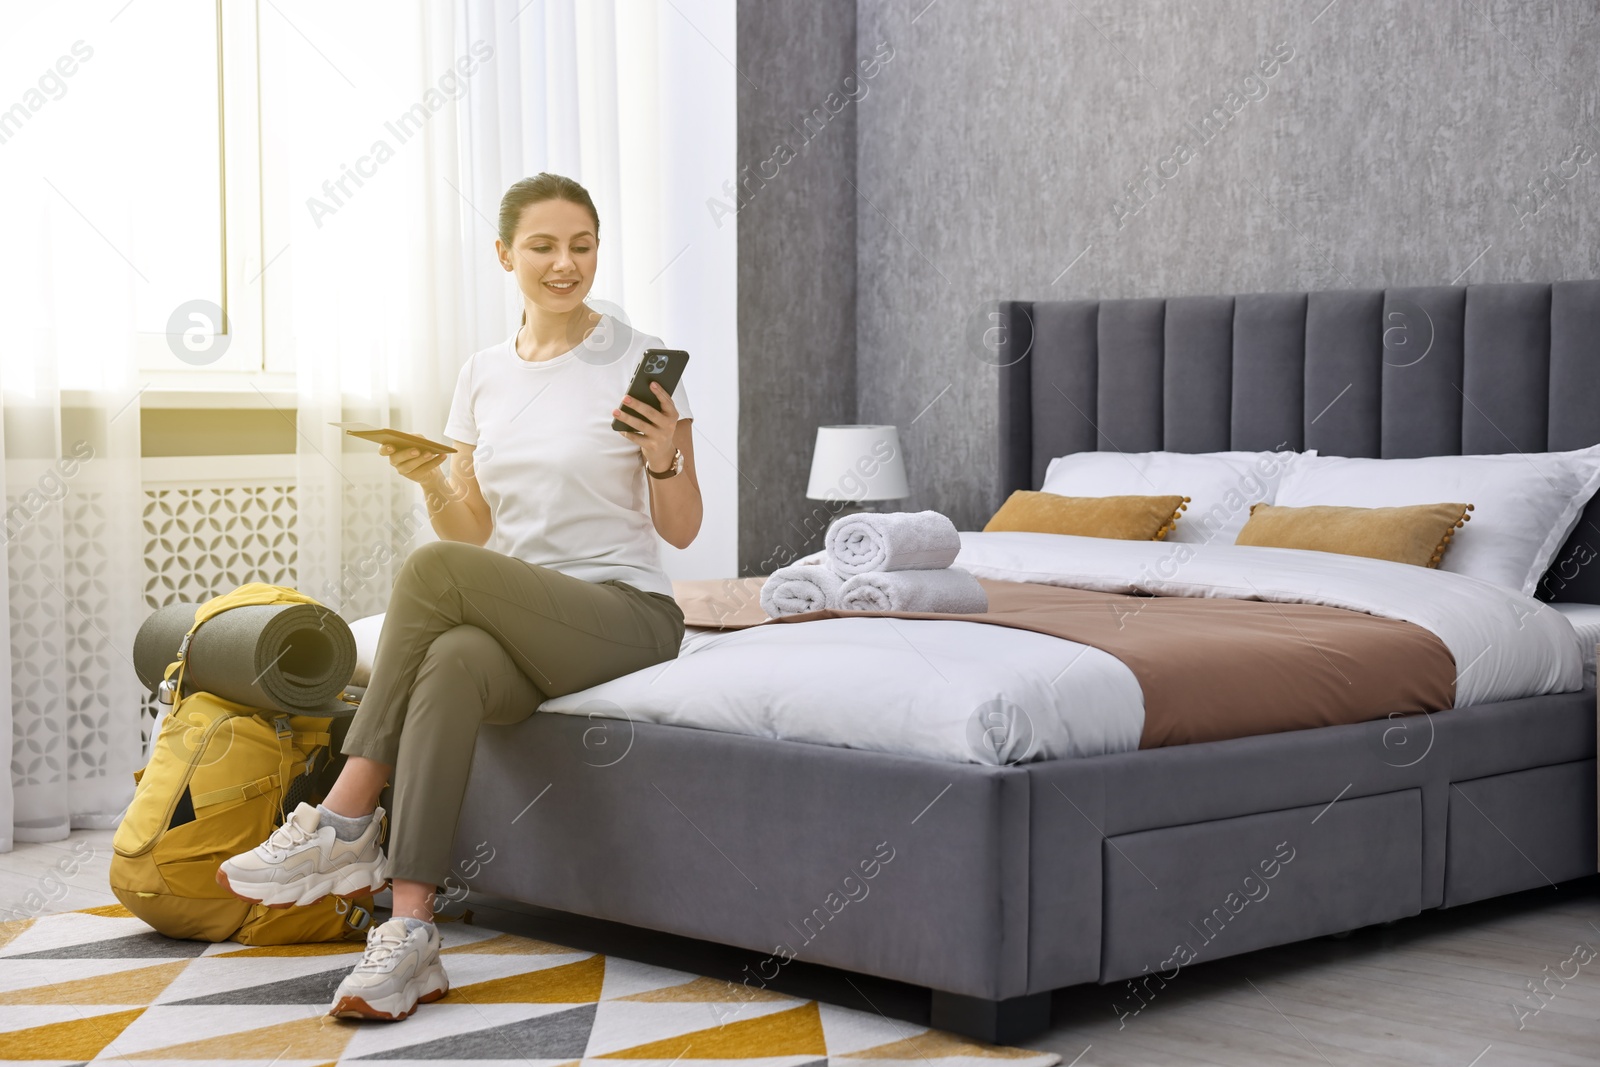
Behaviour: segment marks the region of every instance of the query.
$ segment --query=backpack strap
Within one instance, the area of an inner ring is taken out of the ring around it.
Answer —
[[[191,803],[195,809],[234,800],[249,800],[277,789],[282,781],[277,773],[247,783],[229,786],[191,795]],[[302,775],[310,773],[314,766],[314,760],[309,759],[303,762],[291,764],[290,782]]]
[[[177,651],[175,660],[167,666],[162,682],[158,684],[157,699],[160,703],[176,706],[181,698],[179,693],[187,651],[192,637],[199,625],[197,620],[184,636]]]
[[[280,715],[272,719],[280,749],[280,768],[278,777],[284,788],[279,798],[279,812],[281,819],[286,819],[288,814],[283,811],[283,801],[287,794],[287,785],[293,780],[292,775],[294,764],[293,754],[294,732],[291,727],[288,717]]]
[[[196,809],[232,800],[247,800],[270,792],[278,787],[280,780],[278,775],[274,774],[240,785],[234,785],[191,795],[192,806]]]
[[[332,740],[331,734],[326,731],[294,731],[293,740],[304,752],[312,748],[327,748],[331,746]]]

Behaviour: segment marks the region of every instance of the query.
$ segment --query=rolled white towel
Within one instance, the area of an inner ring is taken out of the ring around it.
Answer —
[[[925,570],[946,568],[952,564],[961,548],[960,537],[952,521],[938,511],[926,511],[882,514],[866,513],[841,517],[830,525],[826,538],[826,549],[830,567],[845,576],[878,571]]]
[[[837,608],[844,579],[827,566],[791,564],[774,571],[763,584],[760,594],[760,602],[767,615],[774,618],[810,611]]]
[[[904,612],[981,613],[988,610],[987,595],[977,579],[968,571],[958,568],[935,570],[876,571],[858,574],[845,581],[839,595],[840,609],[850,611],[897,611]]]

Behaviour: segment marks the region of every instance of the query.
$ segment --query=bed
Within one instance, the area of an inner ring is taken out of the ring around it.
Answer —
[[[757,990],[795,959],[929,987],[934,1026],[994,1041],[1020,1041],[1047,1026],[1052,990],[1101,983],[1109,1012],[1133,1014],[1195,962],[1348,930],[1591,874],[1596,870],[1596,697],[1591,669],[1577,690],[1458,706],[1446,711],[1187,744],[991,764],[659,723],[604,700],[481,732],[456,840],[465,882],[485,895],[740,947],[752,953],[745,984]],[[1076,452],[1318,449],[1323,455],[1397,457],[1575,449],[1600,444],[1600,282],[1002,304],[999,487],[1038,488],[1050,458]],[[1600,505],[1591,503],[1539,587],[1592,637],[1600,584],[1591,544],[1600,543]],[[1402,323],[1410,348],[1397,355],[1393,330]],[[475,862],[481,841],[494,846],[493,862]]]

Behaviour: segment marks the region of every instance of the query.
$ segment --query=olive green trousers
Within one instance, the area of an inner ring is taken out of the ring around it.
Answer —
[[[512,724],[531,716],[543,700],[577,691],[677,656],[684,630],[683,613],[673,598],[616,581],[590,582],[462,541],[427,542],[409,555],[396,578],[378,642],[369,683],[340,751],[393,766],[388,852],[391,877],[440,885],[449,871],[453,840],[481,723]]]

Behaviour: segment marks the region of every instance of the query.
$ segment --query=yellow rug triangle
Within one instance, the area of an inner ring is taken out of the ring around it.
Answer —
[[[133,913],[122,904],[118,903],[83,909],[77,909],[75,913],[94,915],[102,917],[119,918],[133,918]]]
[[[442,950],[442,954],[458,953],[477,954],[516,954],[533,955],[556,954],[572,954],[581,950],[514,935],[500,934],[495,936],[466,944],[449,947]]]
[[[794,1055],[827,1056],[826,1046],[817,1003],[812,1001],[799,1007],[749,1020],[695,1031],[604,1055],[598,1058],[674,1060],[678,1058],[697,1059],[751,1059]]]
[[[69,1005],[150,1005],[190,963],[189,958],[176,961],[105,974],[87,978],[25,988],[0,994],[0,1005],[47,1004]]]
[[[0,1033],[0,1060],[93,1060],[146,1010],[137,1008],[128,1010]]]
[[[324,1014],[234,1033],[130,1054],[124,1058],[169,1060],[219,1059],[284,1060],[305,1059],[337,1060],[358,1029]]]
[[[832,1055],[840,1059],[931,1060],[943,1057],[962,1057],[1008,1059],[1038,1058],[1039,1053],[1012,1047],[977,1044],[943,1031],[928,1030],[909,1038],[854,1052]]]
[[[448,995],[448,1002],[483,1003],[580,1003],[597,1002],[600,998],[604,977],[605,956],[598,955],[573,963],[539,970],[520,973],[452,989]]]
[[[2,948],[26,930],[35,922],[35,918],[25,918],[27,919],[16,920],[0,923],[0,948]]]
[[[619,1001],[644,1002],[727,1002],[778,1001],[794,999],[774,992],[706,977],[697,977],[690,982],[615,998]]]
[[[352,940],[278,945],[258,946],[216,953],[211,958],[219,956],[231,959],[259,957],[311,957],[352,953],[361,953],[364,949],[364,941],[357,939]]]

